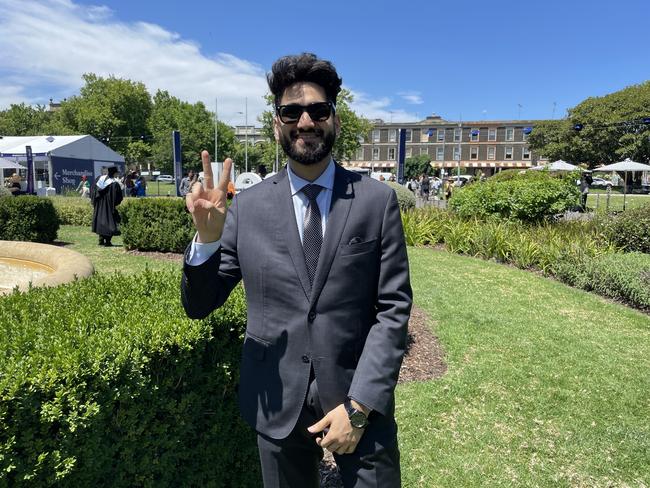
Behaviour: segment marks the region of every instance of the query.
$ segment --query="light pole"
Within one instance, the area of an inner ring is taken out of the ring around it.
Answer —
[[[248,136],[247,109],[247,96],[245,99],[245,171],[248,172]]]

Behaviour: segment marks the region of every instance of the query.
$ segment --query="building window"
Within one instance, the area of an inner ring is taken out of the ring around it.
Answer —
[[[525,147],[522,150],[522,159],[525,160],[530,160],[531,158],[531,153],[529,148]]]
[[[528,140],[530,133],[528,133],[524,131],[522,131],[522,139],[524,142]]]
[[[412,130],[410,129],[406,129],[405,132],[405,141],[408,142],[412,142]]]
[[[428,148],[426,147],[420,147],[420,155],[428,155]]]
[[[479,152],[479,146],[475,146],[470,146],[470,159],[473,160],[478,160]]]
[[[441,146],[436,148],[436,160],[440,161],[444,160],[444,147]]]
[[[512,160],[513,158],[513,148],[512,146],[508,146],[506,147],[505,148],[505,152],[504,159],[507,160]]]
[[[461,140],[461,134],[462,136],[461,128],[455,128],[454,131],[454,142],[460,142]]]
[[[454,145],[453,152],[453,159],[456,160],[460,160],[460,154],[459,147],[455,146]]]
[[[405,157],[408,158],[412,157],[412,148],[408,147],[410,148],[406,148],[405,153]]]
[[[496,147],[494,146],[488,146],[487,157],[488,160],[495,160],[496,151]]]
[[[446,141],[445,140],[445,129],[443,128],[441,128],[437,130],[437,141],[442,142]]]
[[[506,141],[514,141],[514,128],[506,128]]]
[[[359,147],[357,150],[356,155],[356,160],[363,160],[364,158],[364,151],[363,147]]]
[[[491,128],[489,129],[488,130],[488,141],[496,141],[497,139],[497,132],[496,128]]]
[[[379,159],[379,148],[372,148],[372,160],[374,161],[378,161]]]
[[[396,129],[392,129],[390,130],[389,131],[389,142],[396,142],[397,140],[397,131]]]
[[[432,129],[422,129],[421,134],[420,142],[429,142],[429,138],[432,133]]]
[[[388,147],[388,160],[395,160],[396,158],[396,150],[394,147],[390,147],[389,149]]]
[[[479,133],[480,133],[479,129],[471,129],[470,132],[470,141],[475,142],[479,141]]]
[[[376,129],[372,131],[372,141],[373,143],[377,143],[380,142],[380,130]]]

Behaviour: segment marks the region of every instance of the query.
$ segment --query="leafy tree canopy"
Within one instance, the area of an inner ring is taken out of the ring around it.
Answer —
[[[423,174],[429,175],[432,173],[431,160],[430,156],[424,154],[416,156],[410,158],[406,158],[404,162],[404,175],[407,180],[412,178],[417,179]]]
[[[568,118],[561,120],[544,121],[536,125],[529,138],[529,143],[532,150],[538,152],[551,160],[562,159],[576,163],[585,163],[590,167],[613,163],[628,157],[639,162],[650,162],[650,124],[644,124],[642,119],[650,117],[650,80],[602,97],[590,97],[568,111]],[[582,130],[576,130],[575,126],[580,126]]]

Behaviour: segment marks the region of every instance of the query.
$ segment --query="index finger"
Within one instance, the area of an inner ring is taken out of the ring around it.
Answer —
[[[228,184],[230,180],[230,176],[232,167],[232,158],[227,158],[224,160],[222,173],[219,179],[218,188],[224,192],[227,192],[228,188]]]
[[[209,153],[206,149],[201,152],[202,165],[203,167],[204,177],[203,177],[205,188],[208,189],[214,189],[214,181],[211,163]]]

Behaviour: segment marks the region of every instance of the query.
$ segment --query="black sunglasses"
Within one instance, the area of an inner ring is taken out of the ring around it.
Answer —
[[[305,106],[298,104],[278,105],[276,111],[281,121],[286,124],[296,123],[305,111],[306,111],[313,122],[322,122],[328,119],[335,110],[333,104],[330,102],[317,102]]]

